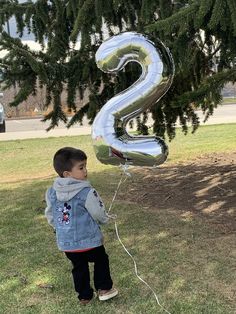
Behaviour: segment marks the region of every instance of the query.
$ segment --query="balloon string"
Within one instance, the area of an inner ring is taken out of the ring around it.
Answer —
[[[138,271],[137,264],[134,258],[130,252],[128,250],[122,241],[119,235],[118,228],[116,221],[115,222],[115,229],[117,238],[120,243],[125,251],[131,258],[134,264],[135,273],[136,277],[148,287],[153,294],[155,298],[157,303],[166,313],[171,314],[168,310],[167,310],[160,304],[159,299],[157,295],[150,285],[138,274]],[[126,182],[127,176],[123,182],[122,181],[126,169],[124,169],[124,171],[117,186],[117,188],[115,192],[109,208],[108,210],[108,214],[109,213],[111,209],[116,198],[116,197],[122,183]]]
[[[122,182],[123,184],[126,180],[127,178],[127,176],[123,182],[122,181],[123,177],[125,173],[123,172],[119,182],[117,186],[117,188],[115,192],[109,208],[108,211],[108,215],[110,211],[116,198],[118,192]]]

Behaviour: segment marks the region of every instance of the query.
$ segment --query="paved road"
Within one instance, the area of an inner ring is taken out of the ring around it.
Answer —
[[[44,123],[39,120],[41,119],[21,119],[17,120],[7,120],[6,125],[7,133],[0,133],[0,140],[12,140],[16,139],[37,138],[55,137],[60,136],[83,135],[91,133],[91,127],[89,126],[88,121],[85,121],[83,127],[77,124],[69,129],[66,129],[63,123],[60,123],[58,127],[48,132],[45,130],[49,124],[48,122]],[[236,104],[229,104],[218,107],[215,111],[214,116],[210,117],[206,124],[236,123]],[[203,116],[201,112],[198,112],[201,122],[203,121]],[[148,125],[152,125],[152,121],[150,120]]]
[[[20,119],[10,119],[6,121],[6,124],[7,132],[18,132],[33,131],[37,131],[41,130],[43,131],[47,129],[45,128],[49,128],[50,122],[42,122],[41,119],[43,118],[22,119],[24,118]],[[60,122],[58,127],[55,128],[57,129],[66,129],[64,122]],[[82,129],[84,126],[88,127],[89,125],[88,120],[85,120],[83,124]],[[75,125],[70,128],[80,128],[81,130],[81,126],[78,124]],[[51,130],[49,133],[50,134]]]

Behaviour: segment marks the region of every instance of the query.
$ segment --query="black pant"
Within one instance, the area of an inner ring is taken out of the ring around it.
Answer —
[[[104,246],[100,246],[95,248],[88,251],[82,252],[65,252],[68,259],[70,259],[73,265],[72,273],[76,292],[78,292],[78,299],[92,299],[93,295],[93,290],[90,285],[90,278],[88,262],[94,262],[94,285],[96,290],[108,290],[112,288],[113,283],[110,275],[109,262],[108,255],[106,254]]]

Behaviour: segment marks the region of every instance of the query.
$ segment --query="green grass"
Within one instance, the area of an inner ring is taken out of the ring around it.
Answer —
[[[230,98],[224,98],[223,100],[223,104],[235,104],[236,102],[236,97],[232,97]]]
[[[213,153],[230,152],[228,151],[236,150],[236,124],[223,124],[221,125],[210,125],[199,127],[196,133],[184,136],[180,130],[178,130],[176,138],[169,144],[169,150],[170,152],[168,161],[172,163],[178,161],[185,161],[190,160],[196,157],[204,154]]]
[[[46,222],[42,210],[45,206],[44,195],[46,188],[50,186],[55,175],[51,165],[53,153],[62,146],[75,146],[85,150],[89,158],[88,162],[90,181],[98,190],[108,206],[120,176],[120,168],[103,165],[96,160],[89,136],[82,136],[2,142],[0,144],[1,159],[0,168],[0,205],[1,211],[0,234],[1,241],[0,246],[1,267],[0,278],[0,313],[18,313],[22,314],[41,313],[64,313],[68,314],[81,313],[128,313],[161,313],[165,313],[156,303],[152,294],[135,276],[132,262],[117,240],[112,223],[104,227],[105,244],[110,257],[111,269],[115,285],[120,291],[119,297],[106,303],[100,303],[96,300],[88,306],[82,308],[78,303],[71,280],[70,264],[64,256],[57,250],[54,234]],[[229,236],[212,239],[212,231],[202,218],[191,220],[181,218],[174,211],[163,209],[148,211],[139,204],[128,202],[124,199],[114,205],[114,210],[118,215],[118,223],[120,236],[137,261],[140,274],[151,285],[158,295],[161,304],[173,314],[234,314],[235,305],[231,292],[234,280],[233,275],[233,259],[228,250],[233,244],[233,238]],[[200,128],[196,134],[185,136],[179,132],[175,140],[169,144],[170,156],[165,165],[173,164],[193,159],[200,155],[207,153],[236,151],[236,124],[205,126]],[[131,181],[122,189],[132,189]],[[138,175],[142,178],[142,168]],[[140,179],[140,188],[142,191],[142,181]]]
[[[56,150],[64,146],[72,146],[79,147],[86,152],[89,157],[88,166],[93,173],[116,168],[99,163],[94,154],[90,136],[71,137],[66,137],[31,140],[19,140],[0,143],[0,151],[1,155],[0,172],[1,173],[0,182],[6,182],[17,181],[22,179],[26,180],[30,180],[38,178],[47,178],[55,174],[52,168],[52,158]],[[221,152],[236,150],[236,124],[226,124],[224,125],[204,126],[200,127],[196,133],[185,136],[180,130],[177,130],[177,136],[172,142],[168,143],[169,149],[169,157],[166,164],[178,161],[186,161],[192,159],[196,156],[208,153]]]

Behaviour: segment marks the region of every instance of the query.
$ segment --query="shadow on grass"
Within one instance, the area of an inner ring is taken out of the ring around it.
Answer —
[[[120,195],[120,200],[124,200],[142,205],[144,208],[155,211],[162,210],[169,210],[186,220],[190,220],[194,217],[198,217],[213,225],[224,234],[234,233],[236,228],[235,212],[236,196],[236,172],[235,163],[227,164],[218,164],[216,159],[215,163],[201,164],[197,162],[186,165],[169,166],[158,169],[147,170],[137,172],[132,183],[126,186]]]

